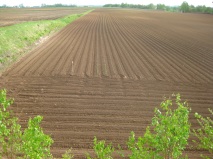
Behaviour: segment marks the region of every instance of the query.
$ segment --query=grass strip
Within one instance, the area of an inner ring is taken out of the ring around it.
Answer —
[[[47,20],[33,21],[25,22],[13,25],[12,26],[0,27],[0,70],[2,70],[10,64],[15,61],[22,55],[26,52],[29,52],[31,46],[42,37],[46,36],[59,30],[72,22],[80,17],[85,15],[92,11],[93,10],[89,10],[89,11],[79,14],[75,14],[54,20]]]

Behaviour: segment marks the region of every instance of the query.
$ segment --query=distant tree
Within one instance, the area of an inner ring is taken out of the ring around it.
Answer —
[[[106,4],[102,7],[121,7],[121,5],[119,4]]]
[[[181,6],[167,6],[163,4],[158,4],[157,6],[157,10],[163,10],[171,12],[179,12],[181,10],[180,7]]]
[[[205,13],[209,14],[213,14],[213,9],[210,7],[206,7],[205,12]]]
[[[170,7],[172,12],[180,12],[180,7],[178,6],[174,6],[176,7]]]
[[[148,9],[155,9],[156,8],[154,4],[153,5],[152,3],[148,5],[147,8]]]
[[[204,13],[206,9],[206,6],[202,6],[200,5],[196,7],[196,12]]]
[[[178,12],[182,11],[183,12],[200,13],[213,14],[213,8],[204,6],[198,6],[196,7],[192,5],[190,5],[185,1],[180,5],[182,6],[167,6],[163,4],[157,4],[156,6],[153,4],[152,3],[148,5],[134,4],[120,3],[122,4],[106,4],[102,7],[114,7],[131,8],[146,9],[150,9],[155,10],[153,9],[161,10],[165,10],[171,12]],[[57,4],[53,6],[56,7],[56,5],[60,5],[62,4]],[[46,6],[49,7],[49,6],[50,5]],[[51,5],[50,7],[52,7]],[[64,5],[63,6],[64,8]]]
[[[0,7],[1,8],[7,8],[6,4],[5,4],[1,6]]]
[[[189,5],[185,0],[181,5],[181,11],[185,13],[188,12],[189,12]]]
[[[41,7],[47,7],[45,8],[51,7],[49,8],[54,7],[78,7],[76,5],[72,4],[69,5],[65,4],[58,3],[58,4],[49,5],[43,4],[42,3]]]
[[[24,8],[24,5],[23,4],[19,4],[19,8]]]
[[[122,3],[121,6],[123,8],[127,8],[129,5],[126,3]]]
[[[112,4],[106,4],[104,5],[102,6],[104,7],[111,7]]]
[[[143,7],[143,6],[139,4],[135,7],[138,8],[142,9]]]
[[[40,5],[42,6],[40,7],[46,7],[46,4],[44,3]]]
[[[166,10],[166,6],[163,4],[157,4],[157,10]]]
[[[191,5],[189,7],[189,12],[196,12],[196,10],[195,6]]]

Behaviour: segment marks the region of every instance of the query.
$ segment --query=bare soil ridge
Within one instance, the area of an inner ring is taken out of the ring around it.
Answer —
[[[162,101],[164,96],[168,96],[174,93],[181,93],[182,97],[188,101],[193,111],[205,116],[209,116],[208,108],[213,108],[213,43],[213,18],[207,15],[182,14],[133,10],[96,9],[96,10],[73,22],[18,62],[9,68],[1,77],[0,86],[8,89],[10,95],[15,98],[14,111],[20,115],[22,124],[31,116],[39,114],[44,116],[43,126],[47,133],[51,133],[55,142],[52,151],[57,157],[65,150],[72,147],[77,158],[82,158],[85,151],[91,151],[94,136],[112,142],[116,145],[120,143],[124,147],[131,130],[142,136],[146,126],[150,124],[154,109]],[[199,158],[199,152],[195,149],[187,150],[190,158]],[[198,126],[192,115],[190,119],[193,127]]]

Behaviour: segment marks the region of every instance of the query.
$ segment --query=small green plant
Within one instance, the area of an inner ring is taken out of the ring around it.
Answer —
[[[49,136],[43,133],[43,131],[41,127],[40,126],[40,122],[42,121],[42,117],[41,116],[37,116],[32,119],[29,119],[28,124],[28,128],[25,129],[24,132],[22,136],[22,150],[24,154],[24,158],[39,158],[37,159],[44,158],[52,158],[52,156],[50,152],[50,147],[53,142],[52,138]]]
[[[105,145],[105,141],[104,140],[100,141],[99,142],[95,136],[94,141],[94,148],[93,146],[96,156],[97,159],[112,159],[112,157],[111,156],[114,151],[114,149],[111,144],[107,145]],[[87,155],[87,159],[92,159],[88,153]]]
[[[195,113],[195,116],[200,126],[201,127],[197,129],[193,129],[193,134],[196,136],[198,140],[194,140],[195,143],[197,144],[198,148],[203,149],[209,151],[212,156],[213,154],[213,120],[209,117],[204,118],[204,117],[197,113]],[[201,155],[203,158],[210,159],[209,157]],[[209,110],[212,115],[213,115],[213,112],[210,108]]]
[[[131,154],[129,156],[130,159],[136,159],[141,158],[146,159],[155,158],[155,151],[151,148],[154,147],[153,143],[153,137],[147,135],[151,135],[149,129],[148,127],[144,136],[145,137],[138,137],[138,142],[135,137],[135,133],[133,132],[131,132],[131,134],[127,143],[128,147],[128,148],[131,152]]]
[[[13,158],[17,155],[16,154],[20,152],[21,146],[21,141],[20,139],[22,134],[20,129],[21,127],[18,123],[17,125],[18,118],[14,117],[11,116],[11,111],[8,111],[9,106],[13,103],[13,100],[8,100],[6,97],[6,90],[1,90],[0,93],[0,105],[1,103],[0,112],[0,143],[1,147],[0,154],[0,158],[5,157],[9,158]]]
[[[33,117],[35,118],[29,120],[28,125],[28,127],[22,133],[21,129],[21,125],[17,123],[19,119],[13,116],[13,111],[9,110],[9,106],[13,103],[13,100],[7,99],[6,96],[6,90],[1,90],[0,93],[0,147],[1,145],[0,154],[0,158],[32,158],[36,159],[45,158],[52,158],[52,156],[50,152],[50,147],[53,142],[53,141],[50,136],[47,135],[43,133],[42,129],[40,126],[40,122],[42,121],[42,117],[41,116]]]
[[[180,96],[181,95],[177,94],[175,104],[176,102],[177,108],[175,109],[170,109],[173,104],[172,100],[169,99],[162,102],[161,105],[162,110],[155,108],[155,115],[152,119],[153,134],[149,127],[146,128],[146,131],[143,137],[139,137],[137,141],[135,138],[135,134],[132,132],[128,142],[128,148],[133,152],[129,155],[130,159],[136,159],[141,158],[148,159],[152,158],[163,159],[177,159],[182,156],[182,152],[187,145],[190,131],[190,125],[188,119],[189,114],[190,110],[186,102],[181,102]]]
[[[72,153],[72,149],[67,150],[62,156],[62,159],[70,159],[74,158],[74,155]]]

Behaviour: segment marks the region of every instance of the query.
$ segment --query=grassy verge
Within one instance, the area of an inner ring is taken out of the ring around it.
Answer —
[[[22,54],[29,51],[32,45],[42,37],[49,35],[51,33],[55,32],[59,30],[68,24],[82,16],[92,11],[92,10],[87,11],[81,14],[75,14],[54,20],[46,20],[36,21],[26,22],[10,26],[0,28],[0,71],[1,71],[12,62],[16,61]]]

